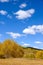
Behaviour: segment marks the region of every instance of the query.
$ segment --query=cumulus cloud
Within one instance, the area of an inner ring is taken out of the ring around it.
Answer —
[[[22,35],[18,33],[8,32],[5,33],[8,34],[13,38],[21,37]]]
[[[33,34],[33,35],[37,33],[39,33],[43,34],[43,25],[32,25],[34,26],[30,26],[24,29],[23,32],[23,33],[28,34]]]
[[[9,2],[9,0],[0,0],[0,2]]]
[[[0,11],[1,16],[2,15],[6,15],[7,13],[7,11],[1,10]]]
[[[27,6],[27,4],[25,3],[23,3],[18,7],[23,8]]]
[[[43,42],[39,41],[35,41],[34,43],[38,44],[42,44]]]
[[[35,13],[35,9],[31,9],[24,11],[25,10],[20,10],[13,14],[16,15],[16,18],[21,19],[31,18],[29,17],[33,16],[31,15]]]

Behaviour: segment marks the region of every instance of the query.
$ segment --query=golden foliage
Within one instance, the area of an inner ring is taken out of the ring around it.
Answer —
[[[22,47],[12,40],[6,40],[2,43],[0,43],[0,58],[12,58],[10,57],[17,58],[23,57],[26,58],[39,58],[43,59],[43,50],[40,50],[36,49],[29,47],[31,48],[26,48]]]

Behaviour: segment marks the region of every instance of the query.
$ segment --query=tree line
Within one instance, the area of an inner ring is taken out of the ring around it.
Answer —
[[[30,48],[26,48],[19,45],[14,41],[12,40],[6,40],[2,43],[0,43],[0,58],[29,58],[33,59],[31,58],[43,59],[43,50],[40,50],[29,47]]]

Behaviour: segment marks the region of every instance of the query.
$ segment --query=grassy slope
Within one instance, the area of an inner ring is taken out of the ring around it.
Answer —
[[[29,59],[28,55],[34,55],[38,52],[36,51],[41,51],[43,50],[31,47],[27,47],[25,48],[24,49],[24,55],[26,55]]]

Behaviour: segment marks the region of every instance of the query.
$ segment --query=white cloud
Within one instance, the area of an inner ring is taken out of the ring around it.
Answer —
[[[33,48],[35,48],[39,49],[39,47],[37,46],[33,46]]]
[[[5,33],[8,34],[13,38],[21,37],[22,35],[18,33],[8,32]]]
[[[12,16],[11,15],[7,15],[8,18],[11,19],[12,19]]]
[[[24,42],[20,42],[22,43],[22,46],[27,47],[31,46],[30,45],[30,44]]]
[[[0,38],[2,35],[3,34],[0,34]]]
[[[42,44],[43,42],[39,41],[35,41],[34,43],[38,44]]]
[[[29,18],[33,15],[31,14],[34,14],[35,10],[34,9],[30,9],[25,11],[24,10],[20,10],[13,14],[17,15],[16,16],[16,18],[20,19],[24,19]]]
[[[26,43],[25,43],[21,46],[28,47],[31,45]]]
[[[6,16],[10,19],[12,19],[12,15],[10,14],[8,14],[8,12],[4,10],[0,10],[0,14],[3,15],[8,15]]]
[[[0,0],[0,2],[9,2],[9,0]]]
[[[6,23],[4,21],[0,21],[0,24],[4,24],[3,25]]]
[[[43,25],[32,25],[34,26],[29,26],[29,27],[24,29],[23,32],[23,33],[28,34],[34,34],[39,33],[43,34]]]
[[[23,8],[27,6],[27,4],[25,3],[23,3],[18,7]]]
[[[0,11],[1,16],[2,15],[6,15],[7,13],[7,11],[1,10]]]

